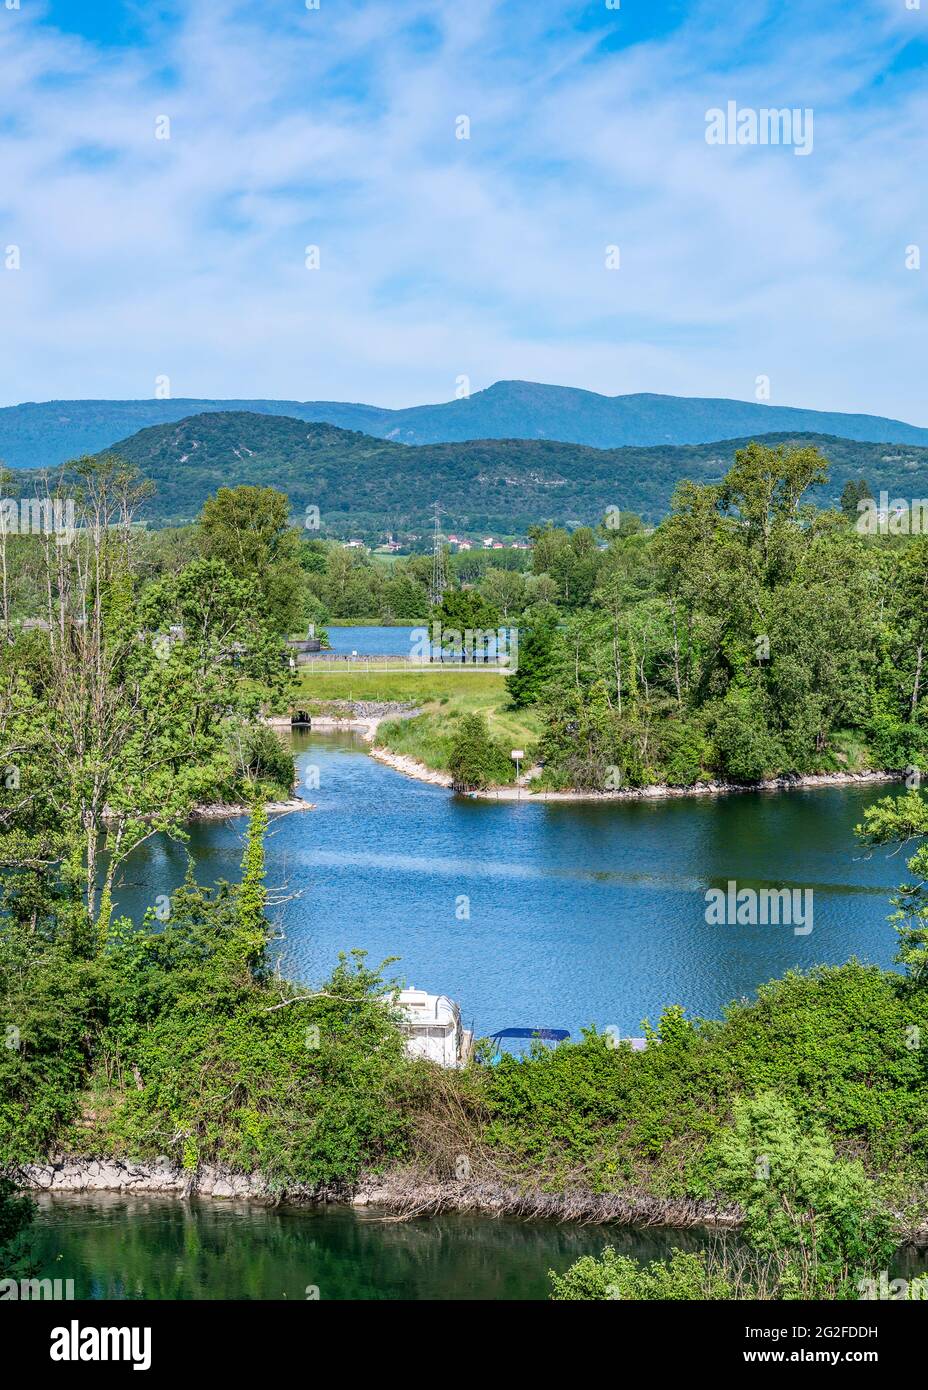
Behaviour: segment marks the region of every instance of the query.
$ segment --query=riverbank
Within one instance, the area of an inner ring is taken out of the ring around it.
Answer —
[[[536,768],[513,783],[461,793],[476,800],[529,802],[602,803],[723,795],[753,792],[776,792],[875,783],[894,783],[903,780],[906,774],[902,771],[881,770],[780,776],[752,783],[700,782],[687,787],[662,784],[606,791],[586,790],[534,790],[531,785],[541,770]],[[372,724],[358,725],[359,729],[372,744],[371,755],[379,761],[416,780],[451,788],[451,775],[429,767],[412,755],[395,753],[383,746],[373,745],[381,719]]]
[[[251,815],[253,807],[245,803],[233,804],[199,805],[194,807],[188,818],[191,821],[207,821],[225,819]],[[269,816],[277,816],[314,809],[314,804],[297,797],[292,797],[285,801],[272,801],[265,803],[264,809]]]
[[[543,769],[534,766],[516,782],[462,793],[475,800],[524,801],[599,804],[615,802],[715,796],[754,792],[775,792],[879,783],[897,783],[907,775],[901,770],[838,771],[808,774],[787,774],[750,783],[736,783],[713,780],[685,786],[655,784],[642,787],[625,787],[607,791],[572,789],[562,790],[532,789]],[[369,752],[377,761],[412,779],[449,789],[454,785],[449,773],[430,766],[412,754],[397,752],[377,741],[381,724],[391,720],[409,720],[420,716],[424,711],[410,702],[373,701],[338,701],[330,703],[326,714],[309,714],[309,728],[325,732],[355,731],[370,745]],[[304,727],[284,717],[271,717],[266,722],[277,727]]]
[[[661,784],[637,788],[624,788],[611,791],[573,790],[560,791],[546,790],[532,791],[529,778],[519,783],[465,793],[475,799],[600,803],[613,801],[648,800],[680,797],[709,796],[751,792],[774,792],[858,784],[902,781],[906,774],[901,771],[869,771],[865,772],[831,773],[781,776],[752,783],[730,783],[715,781],[684,786]]]
[[[642,1193],[601,1193],[585,1190],[551,1192],[488,1181],[428,1180],[408,1171],[365,1176],[352,1188],[273,1185],[259,1174],[236,1173],[209,1163],[191,1171],[162,1160],[147,1162],[75,1157],[5,1169],[19,1190],[42,1194],[75,1196],[106,1193],[128,1196],[160,1196],[188,1201],[195,1199],[244,1202],[263,1207],[286,1205],[349,1207],[382,1214],[392,1221],[410,1221],[450,1214],[589,1225],[611,1225],[641,1229],[658,1228],[670,1231],[737,1231],[743,1226],[743,1213],[737,1205],[682,1197],[665,1198]],[[899,1240],[915,1249],[928,1249],[928,1225],[910,1226],[897,1214]]]
[[[281,1189],[257,1174],[236,1173],[210,1164],[189,1171],[166,1160],[139,1162],[100,1158],[62,1157],[44,1164],[25,1165],[8,1170],[15,1184],[23,1190],[55,1194],[113,1193],[247,1201],[263,1205],[294,1204],[332,1204],[382,1210],[398,1220],[438,1215],[450,1212],[628,1226],[657,1226],[681,1230],[694,1228],[735,1229],[741,1224],[741,1213],[734,1207],[683,1198],[664,1199],[643,1194],[604,1194],[585,1191],[558,1193],[528,1190],[488,1181],[426,1181],[411,1172],[367,1176],[351,1189],[318,1188],[295,1184]]]

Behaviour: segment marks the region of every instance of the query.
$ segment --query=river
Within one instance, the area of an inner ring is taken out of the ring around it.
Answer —
[[[276,821],[267,844],[268,884],[296,896],[279,909],[284,967],[293,975],[314,984],[326,976],[341,949],[366,948],[373,961],[400,956],[390,974],[459,1000],[466,1022],[484,1034],[515,1025],[579,1028],[593,1023],[637,1034],[644,1016],[654,1020],[667,1004],[682,1003],[692,1015],[717,1016],[725,1004],[789,969],[857,957],[890,965],[896,942],[887,921],[889,893],[904,874],[904,859],[880,852],[868,858],[855,843],[853,829],[868,804],[898,789],[881,784],[603,804],[495,802],[456,797],[439,787],[411,780],[370,758],[359,735],[294,732],[299,771],[316,810]],[[741,887],[811,889],[812,931],[798,936],[792,926],[721,926],[706,924],[706,890],[733,880]],[[134,916],[183,881],[187,850],[159,839],[145,844],[127,868],[117,902]],[[237,879],[245,821],[195,823],[189,847],[199,880]]]
[[[852,835],[866,805],[899,789],[877,784],[775,793],[602,804],[476,801],[404,777],[370,758],[357,735],[294,732],[299,771],[316,810],[280,818],[267,840],[268,884],[294,896],[279,909],[285,969],[307,982],[321,981],[341,950],[361,946],[375,960],[400,956],[390,973],[457,999],[480,1035],[510,1025],[581,1027],[593,1023],[635,1034],[667,1004],[681,1003],[694,1015],[717,1016],[726,1003],[791,968],[856,957],[889,965],[895,940],[886,920],[889,893],[905,873],[902,856],[862,854]],[[400,1224],[350,1209],[308,1210],[98,1194],[87,1197],[40,1198],[37,1251],[44,1274],[75,1278],[79,1298],[305,1298],[309,1286],[323,1298],[535,1298],[547,1293],[547,1273],[611,1242],[638,1258],[660,1258],[674,1245],[691,1248],[706,1236],[449,1216]],[[812,931],[799,936],[789,927],[708,926],[705,893],[732,880],[741,886],[812,889]],[[119,906],[135,915],[182,882],[187,850],[159,838],[145,844],[130,862],[118,895]],[[188,842],[199,880],[237,879],[245,821],[195,823]]]
[[[672,1248],[695,1249],[708,1242],[708,1235],[692,1232],[648,1231],[451,1214],[405,1222],[350,1208],[264,1207],[236,1202],[194,1201],[100,1193],[88,1196],[40,1196],[33,1247],[42,1276],[74,1280],[74,1297],[103,1299],[305,1299],[318,1289],[318,1299],[544,1299],[549,1291],[548,1269],[563,1273],[574,1260],[610,1244],[630,1255],[648,1260],[666,1257]]]

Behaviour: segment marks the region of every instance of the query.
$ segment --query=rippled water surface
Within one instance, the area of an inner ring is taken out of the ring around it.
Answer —
[[[882,784],[779,793],[602,804],[478,802],[405,777],[371,759],[356,736],[295,733],[301,771],[317,767],[319,788],[304,792],[317,808],[276,822],[267,845],[269,883],[300,895],[280,909],[286,970],[314,982],[330,971],[340,949],[365,947],[375,960],[399,955],[394,971],[413,984],[453,996],[481,1034],[512,1025],[579,1027],[591,1023],[636,1032],[668,1003],[682,1003],[691,1013],[716,1016],[725,1003],[793,967],[858,958],[889,965],[896,945],[886,919],[889,893],[905,872],[902,856],[863,856],[852,835],[865,807],[888,792]],[[799,887],[813,890],[813,931],[804,937],[783,926],[709,926],[705,920],[705,892],[730,880],[742,887]],[[187,861],[184,847],[161,840],[147,843],[130,863],[119,899],[134,913],[181,882]],[[244,821],[194,825],[189,843],[200,881],[238,877]]]

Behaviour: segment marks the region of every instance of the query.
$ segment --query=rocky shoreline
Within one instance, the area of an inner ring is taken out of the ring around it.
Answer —
[[[532,776],[522,777],[521,782],[462,793],[474,799],[533,802],[580,802],[600,804],[606,802],[668,799],[681,797],[712,796],[752,792],[777,792],[843,785],[902,781],[906,775],[903,771],[862,771],[782,776],[751,783],[732,783],[714,781],[684,786],[659,784],[638,788],[623,788],[611,791],[579,790],[531,790]],[[369,753],[377,760],[414,779],[448,788],[452,787],[452,779],[448,774],[430,768],[412,756],[392,753],[389,749],[372,745]],[[376,725],[365,736],[372,744],[376,733]]]
[[[425,764],[409,755],[397,754],[385,748],[373,745],[373,739],[377,730],[373,730],[370,734],[363,735],[371,742],[370,754],[375,760],[413,779],[450,789],[453,781],[449,774],[428,768]]]
[[[425,1181],[409,1173],[367,1177],[352,1189],[317,1188],[299,1184],[281,1187],[270,1183],[259,1174],[240,1174],[209,1164],[188,1171],[165,1158],[147,1162],[85,1157],[59,1157],[40,1164],[21,1165],[7,1170],[14,1183],[23,1190],[54,1195],[70,1195],[100,1192],[225,1200],[244,1200],[264,1205],[293,1204],[334,1204],[379,1209],[403,1220],[454,1212],[536,1219],[664,1227],[682,1229],[698,1226],[732,1229],[740,1225],[740,1212],[710,1202],[659,1198],[636,1194],[603,1194],[581,1191],[561,1194],[518,1189],[494,1182]]]
[[[451,1212],[503,1218],[687,1230],[737,1230],[743,1222],[739,1207],[701,1199],[659,1197],[641,1193],[602,1194],[580,1189],[560,1193],[518,1188],[495,1180],[436,1180],[408,1170],[368,1176],[351,1188],[275,1184],[258,1174],[237,1173],[220,1166],[204,1164],[191,1171],[164,1157],[150,1161],[58,1156],[41,1163],[4,1166],[0,1172],[22,1190],[38,1194],[69,1196],[98,1193],[250,1202],[260,1206],[295,1205],[334,1205],[364,1208],[395,1221],[432,1217]],[[896,1213],[899,1237],[905,1244],[921,1248],[928,1246],[928,1226],[912,1225],[900,1211]]]
[[[715,781],[684,786],[660,784],[637,788],[624,788],[611,791],[532,791],[528,782],[466,793],[473,798],[507,800],[589,802],[599,803],[613,801],[720,795],[750,792],[775,792],[860,783],[897,782],[905,779],[904,771],[843,772],[781,776],[752,783],[731,783]]]
[[[251,815],[252,807],[244,804],[227,804],[201,805],[194,807],[188,819],[192,821],[224,819]],[[315,809],[313,804],[295,796],[285,801],[274,801],[265,803],[264,809],[268,815],[280,815]]]

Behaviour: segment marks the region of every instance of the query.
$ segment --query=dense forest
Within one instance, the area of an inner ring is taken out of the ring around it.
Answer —
[[[748,438],[691,446],[660,446],[601,449],[543,439],[485,439],[414,447],[329,425],[249,412],[217,412],[145,429],[111,447],[157,486],[138,514],[155,524],[192,522],[209,495],[230,482],[275,487],[288,494],[295,521],[303,525],[309,508],[318,508],[320,534],[374,541],[388,534],[429,542],[431,503],[441,500],[446,529],[457,534],[524,536],[531,525],[548,522],[567,528],[598,524],[610,509],[636,512],[648,523],[657,523],[669,509],[673,492],[682,479],[711,484],[721,480],[736,450],[747,445]],[[928,496],[928,448],[867,443],[818,435],[782,434],[764,437],[765,445],[816,446],[830,458],[830,482],[813,481],[808,497],[822,507],[836,506],[847,480],[865,475],[876,494],[885,487],[893,497],[904,478],[906,496]]]
[[[518,670],[506,681],[512,707],[534,711],[541,727],[531,749],[537,787],[607,791],[665,783],[683,787],[716,779],[745,784],[780,775],[884,769],[918,771],[928,752],[925,646],[928,635],[928,537],[912,535],[906,513],[895,518],[892,535],[862,532],[858,507],[870,505],[866,481],[847,482],[839,509],[821,510],[809,498],[827,476],[827,461],[814,447],[775,448],[755,443],[739,451],[719,484],[681,483],[669,516],[653,531],[627,513],[598,528],[532,528],[531,573],[490,568],[474,580],[449,592],[431,617],[451,629],[512,625],[519,635]],[[486,763],[470,750],[466,786],[486,786],[502,763],[482,731]],[[408,753],[441,715],[428,713],[391,733]],[[456,747],[449,743],[439,765],[448,768]]]
[[[811,485],[826,475],[826,460],[814,449],[774,451],[756,444],[738,452],[734,464],[718,486],[682,485],[671,514],[651,537],[618,534],[601,553],[588,533],[550,533],[536,538],[535,565],[559,578],[558,605],[564,621],[546,623],[542,613],[531,626],[511,688],[516,700],[535,700],[544,709],[546,725],[541,747],[546,766],[572,785],[603,785],[607,767],[628,784],[665,780],[686,785],[708,773],[747,782],[770,774],[874,766],[899,769],[924,762],[926,746],[924,651],[928,630],[928,540],[924,537],[869,537],[858,534],[853,488],[849,503],[851,514],[818,511],[805,500]]]
[[[587,390],[515,380],[502,382],[445,403],[396,409],[351,402],[250,399],[203,399],[163,396],[132,400],[67,400],[32,402],[0,408],[0,454],[12,468],[56,468],[71,458],[100,452],[140,430],[211,412],[249,412],[325,424],[409,445],[486,440],[553,440],[605,449],[630,446],[699,444],[784,431],[800,431],[852,440],[928,446],[928,431],[898,420],[727,399],[680,397],[644,393],[606,396]]]

